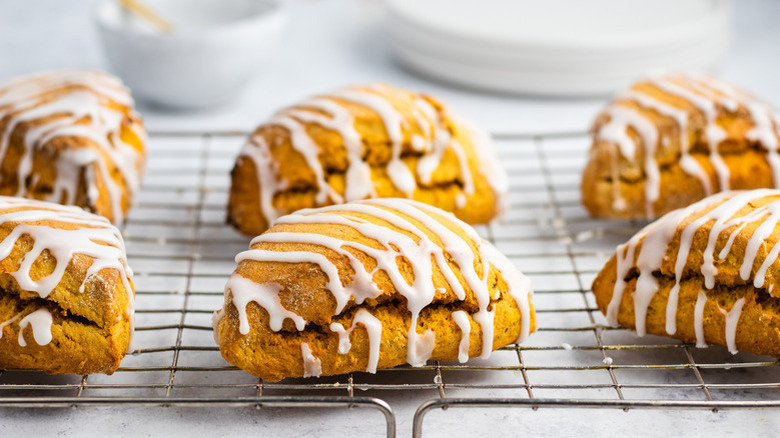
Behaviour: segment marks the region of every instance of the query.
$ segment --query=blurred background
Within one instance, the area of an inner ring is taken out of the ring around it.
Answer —
[[[660,2],[589,2],[500,2],[448,2],[428,0],[422,2],[366,0],[291,0],[281,2],[285,22],[267,55],[263,52],[252,71],[250,83],[233,99],[216,107],[184,112],[138,102],[151,130],[250,130],[280,107],[309,95],[345,85],[383,81],[398,87],[431,93],[466,114],[492,132],[528,133],[586,130],[610,92],[609,74],[623,58],[630,77],[652,50],[675,50],[675,40],[711,52],[707,57],[708,70],[778,106],[780,102],[780,81],[775,80],[778,64],[780,3],[772,0]],[[72,68],[100,68],[126,76],[107,60],[96,23],[98,0],[51,0],[13,1],[0,1],[0,80],[45,69]],[[200,2],[146,0],[149,5],[168,12],[171,22],[183,17]],[[577,42],[583,55],[599,49],[604,62],[591,61],[590,70],[577,76],[583,62],[577,60]],[[595,94],[581,89],[567,94],[565,84],[575,77],[579,85],[587,84],[590,73]],[[416,73],[444,61],[443,75]],[[499,73],[494,65],[514,56],[514,63]],[[185,26],[184,33],[207,33],[206,26]],[[547,84],[525,74],[536,67]],[[233,0],[217,3],[228,9],[245,2]],[[423,58],[414,69],[407,68],[415,54]],[[626,85],[624,80],[612,80],[613,88]],[[569,75],[558,79],[552,69]],[[127,59],[129,63],[144,64],[145,60]],[[505,16],[492,27],[490,19]],[[573,10],[568,4],[587,3]],[[459,70],[452,65],[459,62],[465,67]],[[115,57],[127,56],[113,51]]]

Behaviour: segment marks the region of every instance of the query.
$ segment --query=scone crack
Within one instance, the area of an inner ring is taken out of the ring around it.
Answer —
[[[24,299],[14,294],[0,289],[0,301],[8,300],[12,301],[18,312],[22,312],[29,306],[39,309],[45,308],[53,315],[59,315],[63,318],[77,323],[81,325],[91,326],[102,330],[105,328],[100,322],[91,320],[84,316],[74,314],[70,311],[62,307],[55,301],[39,298]]]
[[[640,184],[647,181],[647,176],[644,168],[629,171],[624,165],[620,165],[621,171],[617,173],[619,181],[628,184]],[[725,158],[733,156],[739,156],[749,150],[763,154],[767,154],[767,149],[758,143],[750,143],[747,147],[737,150],[730,149],[725,151],[719,152],[720,157]],[[674,160],[665,160],[665,162],[658,162],[658,168],[660,172],[667,172],[672,168],[679,166],[683,155],[678,152]],[[689,156],[692,157],[698,156],[709,162],[711,153],[704,149],[708,147],[705,142],[698,145],[689,152]],[[602,178],[603,181],[611,183],[614,181],[614,175],[610,172],[605,172]],[[637,164],[637,163],[621,156],[621,163]],[[631,176],[636,175],[636,177]]]

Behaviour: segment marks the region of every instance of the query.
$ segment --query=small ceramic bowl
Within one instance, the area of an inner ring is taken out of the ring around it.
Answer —
[[[141,19],[128,12],[115,0],[104,0],[97,4],[96,19],[107,58],[113,69],[139,98],[165,106],[188,109],[202,108],[226,103],[236,96],[264,66],[273,54],[287,18],[278,0],[144,0],[144,3],[174,25],[171,33],[162,33]]]

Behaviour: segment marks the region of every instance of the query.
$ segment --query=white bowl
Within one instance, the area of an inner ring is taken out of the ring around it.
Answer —
[[[287,19],[278,0],[145,0],[145,4],[174,25],[171,33],[161,33],[142,20],[124,10],[116,0],[105,0],[97,4],[96,19],[106,56],[112,68],[132,90],[137,97],[161,105],[180,108],[200,108],[222,104],[234,98],[268,62],[278,44],[278,39]]]

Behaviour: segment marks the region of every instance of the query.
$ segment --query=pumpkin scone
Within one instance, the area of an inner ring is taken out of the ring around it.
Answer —
[[[503,212],[508,183],[488,135],[466,122],[432,97],[397,89],[384,85],[372,85],[346,88],[312,98],[280,111],[253,133],[240,153],[233,168],[227,220],[244,234],[254,236],[266,230],[277,217],[300,209],[336,204],[369,198],[400,197],[414,199],[449,211],[468,223],[487,223]]]
[[[111,373],[115,371],[131,344],[134,316],[134,292],[131,280],[132,272],[127,265],[123,240],[118,230],[106,218],[85,212],[81,208],[25,199],[0,197],[0,368],[32,369],[55,373],[85,374],[90,373]]]
[[[780,129],[780,117],[771,107],[752,96],[718,79],[701,74],[659,74],[638,82],[608,105],[598,116],[593,127],[593,142],[581,184],[583,203],[592,216],[608,218],[656,218],[669,211],[686,206],[716,192],[737,189],[771,188],[780,186],[780,156],[778,152]]]
[[[466,360],[472,356],[488,357],[492,350],[522,340],[536,328],[530,284],[505,256],[477,235],[471,227],[443,210],[410,199],[382,198],[304,210],[279,218],[267,232],[255,238],[247,251],[236,256],[238,266],[226,285],[224,307],[214,314],[215,339],[228,362],[266,380],[275,381],[288,377],[331,375],[357,371],[374,371],[407,363],[418,367],[430,360]]]
[[[688,207],[671,212],[649,225],[620,247],[591,285],[598,305],[610,324],[624,326],[642,335],[646,333],[674,337],[701,347],[711,344],[726,346],[733,354],[739,350],[780,357],[780,226],[780,189],[759,189],[751,191],[732,191],[715,194]]]
[[[139,188],[145,162],[145,133],[140,117],[134,110],[134,102],[129,92],[117,78],[101,72],[83,71],[58,71],[23,77],[0,85],[0,195],[24,197],[71,205],[78,205],[89,211],[106,217],[116,225],[123,221]]]

